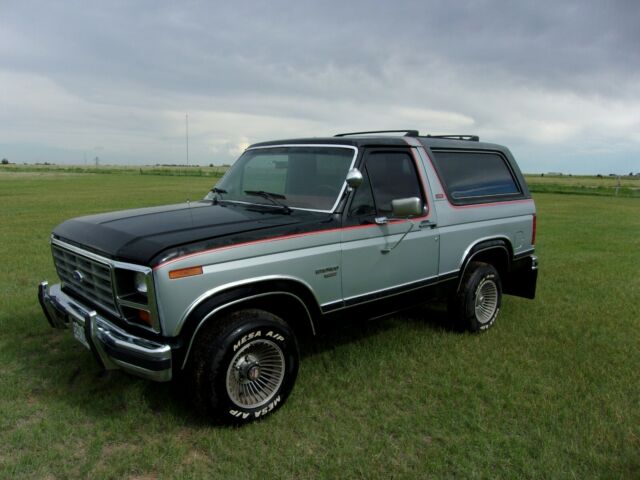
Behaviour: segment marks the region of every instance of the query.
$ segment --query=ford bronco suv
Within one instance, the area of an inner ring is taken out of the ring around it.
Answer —
[[[303,334],[316,335],[330,319],[376,317],[435,299],[447,299],[451,319],[478,333],[495,323],[504,293],[534,299],[537,279],[537,258],[533,255],[536,232],[536,209],[523,177],[510,151],[501,145],[480,142],[477,136],[429,136],[413,130],[339,134],[334,137],[262,142],[249,147],[201,201],[94,215],[69,220],[56,227],[51,236],[51,249],[60,284],[40,283],[39,301],[50,325],[69,329],[105,369],[120,369],[158,382],[179,376],[186,381],[196,405],[218,420],[241,423],[263,417],[283,405],[298,375],[298,337]]]

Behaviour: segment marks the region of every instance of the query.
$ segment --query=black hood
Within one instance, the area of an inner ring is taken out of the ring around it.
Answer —
[[[262,208],[252,209],[246,206],[230,205],[214,205],[209,201],[195,202],[99,214],[71,219],[57,226],[53,232],[54,236],[113,259],[148,265],[162,253],[170,249],[192,245],[197,249],[254,240],[319,228],[330,219],[327,214],[299,211],[288,214],[273,208]]]

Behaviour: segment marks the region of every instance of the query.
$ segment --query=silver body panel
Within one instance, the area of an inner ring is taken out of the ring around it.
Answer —
[[[344,300],[349,300],[396,286],[404,285],[438,275],[439,248],[437,230],[429,228],[419,228],[423,220],[417,219],[382,225],[375,225],[364,228],[345,229],[343,235],[342,279]],[[387,253],[383,253],[384,249],[397,243],[405,232],[411,230],[395,249]]]
[[[472,247],[482,241],[501,238],[509,241],[513,248],[513,255],[533,251],[534,247],[531,243],[532,233],[532,216],[536,213],[534,201],[530,199],[464,206],[454,206],[449,202],[432,162],[424,148],[418,146],[416,150],[420,157],[422,167],[428,181],[434,207],[438,215],[438,230],[441,238],[439,270],[441,274],[458,270]],[[408,139],[410,143],[420,144],[415,139]]]
[[[169,336],[177,335],[181,330],[188,314],[200,303],[215,294],[244,283],[263,281],[277,278],[295,281],[311,291],[319,304],[340,300],[342,295],[342,284],[340,275],[328,277],[315,272],[325,268],[340,265],[341,254],[340,231],[331,230],[302,235],[298,237],[267,240],[249,244],[217,249],[170,262],[154,269],[154,278],[159,307],[160,316],[163,320],[163,327]],[[169,279],[169,271],[202,265],[204,274],[176,280]]]

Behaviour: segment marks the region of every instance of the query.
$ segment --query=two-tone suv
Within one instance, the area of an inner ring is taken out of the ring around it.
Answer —
[[[244,422],[260,418],[281,406],[295,383],[299,358],[297,336],[307,333],[314,335],[333,317],[366,318],[392,312],[435,298],[448,298],[451,318],[473,331],[485,330],[496,321],[503,293],[534,299],[537,276],[537,261],[534,252],[536,225],[535,205],[512,154],[503,146],[481,142],[474,136],[423,136],[411,129],[401,136],[388,131],[341,134],[334,137],[264,142],[250,146],[209,193],[198,202],[93,215],[69,220],[54,228],[50,241],[60,284],[39,286],[39,300],[52,327],[68,328],[106,370],[119,368],[155,381],[168,381],[180,374],[185,377],[197,405],[220,420]]]

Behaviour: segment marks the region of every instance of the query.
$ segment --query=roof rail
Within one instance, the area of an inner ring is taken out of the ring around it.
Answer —
[[[473,135],[426,135],[426,137],[431,138],[445,139],[460,140],[472,141],[479,142],[479,136]]]
[[[333,136],[336,137],[340,137],[356,135],[372,134],[381,133],[405,133],[404,137],[405,136],[410,137],[419,137],[419,130],[380,130],[378,131],[366,131],[356,132],[340,133]]]

